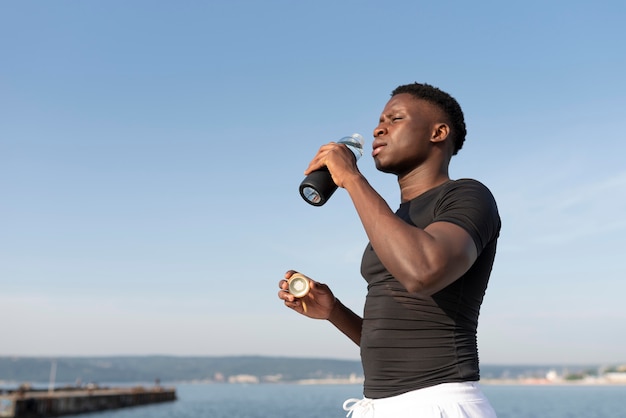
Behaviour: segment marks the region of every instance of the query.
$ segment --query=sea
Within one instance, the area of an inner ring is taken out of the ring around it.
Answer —
[[[178,401],[88,414],[72,415],[76,418],[322,418],[345,417],[346,413],[342,407],[344,401],[350,398],[361,398],[362,385],[354,384],[329,385],[263,384],[184,384],[168,385],[176,388]],[[626,418],[626,385],[521,385],[485,384],[481,388],[490,400],[499,418]]]

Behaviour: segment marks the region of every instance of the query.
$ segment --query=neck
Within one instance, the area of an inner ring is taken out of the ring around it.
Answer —
[[[429,170],[424,167],[418,167],[413,171],[405,175],[397,177],[401,193],[401,201],[404,202],[408,201],[422,194],[427,191],[436,187],[450,180],[448,173],[447,165],[437,170]]]

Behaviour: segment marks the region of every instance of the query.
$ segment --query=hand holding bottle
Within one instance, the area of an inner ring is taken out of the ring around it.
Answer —
[[[299,190],[303,199],[312,205],[317,206],[322,206],[332,195],[338,187],[333,180],[328,168],[325,165],[314,171],[310,172],[300,185]],[[340,139],[337,143],[345,145],[353,153],[356,162],[360,158],[363,153],[363,146],[364,142],[363,138],[360,134],[357,133]],[[316,163],[325,150],[324,145],[311,163],[310,167]]]

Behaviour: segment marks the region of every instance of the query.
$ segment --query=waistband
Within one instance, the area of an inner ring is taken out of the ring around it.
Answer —
[[[352,398],[345,401],[342,408],[349,413],[345,416],[350,417],[354,412],[356,416],[367,416],[373,413],[374,406],[383,407],[407,403],[412,405],[419,404],[437,404],[449,402],[452,398],[456,402],[467,403],[478,402],[482,402],[486,399],[482,391],[478,382],[456,382],[452,383],[445,383],[425,388],[386,398],[374,399],[367,398],[359,399]]]

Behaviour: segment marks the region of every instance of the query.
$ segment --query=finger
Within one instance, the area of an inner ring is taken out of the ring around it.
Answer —
[[[310,280],[309,282],[311,291],[318,290],[320,289],[321,283],[319,283],[313,280]]]
[[[287,290],[280,290],[278,293],[279,300],[280,299],[284,300],[283,301],[292,303],[295,299]]]
[[[298,301],[293,301],[291,302],[287,300],[284,301],[285,306],[289,308],[297,311],[300,305]]]
[[[332,148],[332,142],[324,145],[318,150],[318,152],[315,156],[310,162],[307,168],[305,169],[304,174],[307,175],[314,171],[318,170],[326,166],[326,158],[328,153]]]

